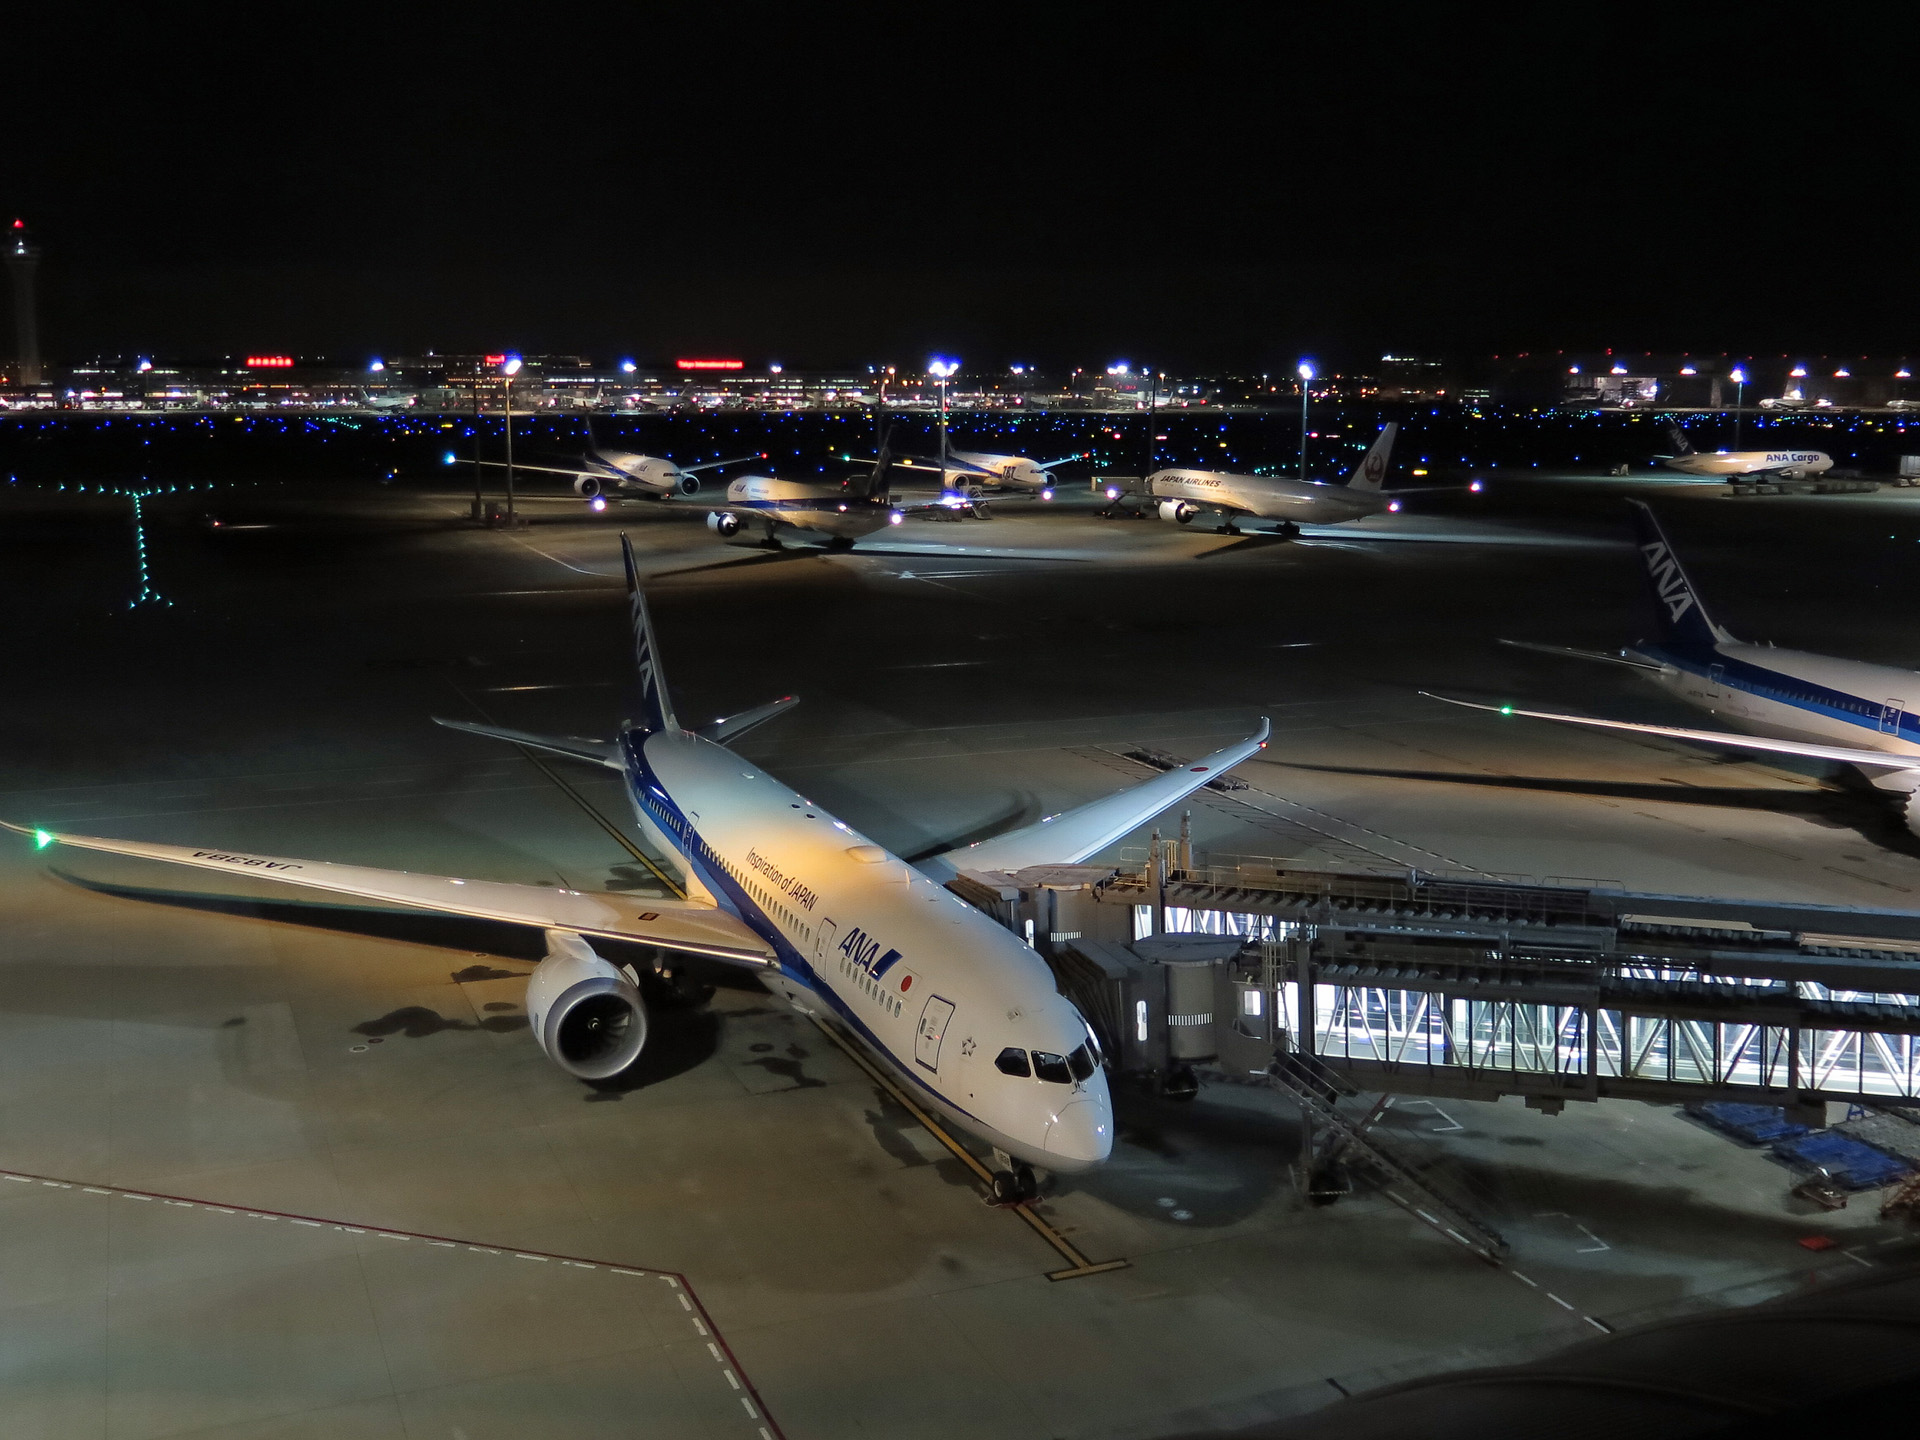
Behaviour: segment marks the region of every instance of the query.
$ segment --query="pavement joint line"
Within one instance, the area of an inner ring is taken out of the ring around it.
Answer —
[[[550,1252],[518,1252],[457,1241],[446,1237],[379,1226],[359,1227],[290,1212],[239,1210],[175,1195],[110,1186],[102,1187],[32,1173],[0,1170],[0,1180],[107,1196],[254,1219],[281,1220],[314,1228],[330,1228],[338,1232],[402,1240],[420,1240],[440,1248],[464,1248],[471,1252],[545,1262],[560,1261],[563,1266],[635,1277],[658,1276],[674,1291],[682,1307],[701,1334],[734,1389],[746,1391],[741,1397],[751,1419],[766,1422],[758,1432],[768,1440],[786,1440],[762,1402],[758,1411],[752,1402],[762,1399],[752,1383],[738,1378],[739,1362],[683,1276],[675,1272],[631,1268]]]
[[[949,1153],[962,1162],[991,1193],[992,1173],[853,1042],[819,1017],[811,1016],[817,1028],[877,1084],[906,1109]],[[1068,1262],[1067,1268],[1046,1272],[1048,1280],[1054,1282],[1130,1268],[1131,1261],[1124,1258],[1102,1262],[1089,1261],[1050,1221],[1036,1213],[1032,1202],[997,1207],[1013,1211]]]

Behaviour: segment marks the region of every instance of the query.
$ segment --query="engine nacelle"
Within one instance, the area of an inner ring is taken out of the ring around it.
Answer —
[[[701,487],[699,479],[691,475],[683,475],[678,482],[679,493],[686,495],[697,494]]]
[[[573,486],[575,493],[583,498],[592,499],[602,494],[602,482],[598,477],[590,475],[583,475],[576,479]]]
[[[525,1006],[533,1034],[544,1053],[570,1075],[589,1082],[618,1076],[636,1061],[645,1045],[648,1031],[647,1012],[637,988],[627,975],[595,952],[582,937],[566,932],[548,931],[548,952],[529,979]]]
[[[730,512],[710,512],[705,523],[710,530],[724,538],[730,538],[738,534],[743,526],[738,515]]]
[[[1905,822],[1911,832],[1920,835],[1920,788],[1908,792],[1903,803],[1903,814]]]
[[[1158,507],[1158,515],[1161,520],[1182,525],[1189,524],[1198,513],[1197,508],[1183,501],[1171,500],[1162,500]]]

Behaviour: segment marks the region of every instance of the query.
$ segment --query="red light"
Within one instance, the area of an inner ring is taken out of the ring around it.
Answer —
[[[295,365],[294,357],[279,355],[251,355],[246,358],[246,365],[251,368],[290,368]]]
[[[735,371],[744,369],[744,362],[736,359],[676,359],[676,367],[681,370],[726,371]]]
[[[24,220],[16,218],[11,227],[16,230],[24,229]]]
[[[490,365],[498,365],[504,363],[506,357],[504,353],[502,354],[490,354],[483,356],[484,363]]]

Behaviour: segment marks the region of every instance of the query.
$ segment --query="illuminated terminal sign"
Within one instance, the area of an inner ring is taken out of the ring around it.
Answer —
[[[294,357],[282,355],[251,355],[246,357],[246,365],[251,368],[290,368],[295,365]]]
[[[737,359],[691,359],[684,358],[676,360],[676,368],[686,371],[738,371],[744,369],[744,362]]]

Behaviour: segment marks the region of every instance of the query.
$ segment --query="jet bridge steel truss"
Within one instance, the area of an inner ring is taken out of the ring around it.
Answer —
[[[1268,1033],[1222,1006],[1216,1026],[1334,1068],[1362,1090],[1482,1098],[1518,1093],[1539,1108],[1556,1109],[1568,1099],[1631,1098],[1665,1102],[1727,1097],[1779,1105],[1920,1100],[1920,913],[1632,893],[1608,886],[1425,874],[1288,870],[1274,861],[1183,871],[1150,862],[1140,873],[1116,873],[1092,889],[1098,903],[1134,906],[1136,935],[1177,932],[1237,934],[1259,944],[1261,979]]]

